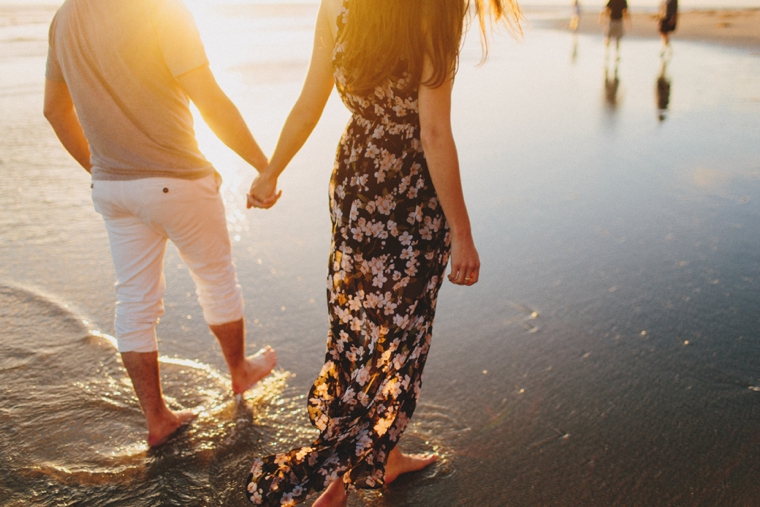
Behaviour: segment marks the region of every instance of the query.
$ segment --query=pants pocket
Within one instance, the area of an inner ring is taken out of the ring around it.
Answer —
[[[93,203],[93,206],[96,212],[102,215],[107,215],[110,208],[109,202],[104,194],[105,190],[105,185],[100,184],[96,182],[91,182],[91,199]]]

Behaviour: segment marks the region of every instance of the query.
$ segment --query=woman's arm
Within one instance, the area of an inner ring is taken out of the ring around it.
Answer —
[[[253,181],[250,191],[249,207],[270,207],[261,204],[269,197],[275,194],[278,177],[307,140],[320,118],[334,85],[332,62],[332,55],[334,40],[330,27],[327,8],[323,0],[318,14],[311,60],[308,72],[300,96],[291,111],[282,130],[274,152],[267,166]]]
[[[472,285],[478,281],[480,265],[479,256],[472,237],[470,223],[464,199],[461,182],[457,152],[453,136],[450,117],[453,75],[439,87],[433,88],[424,85],[420,86],[418,99],[421,129],[421,140],[432,181],[451,231],[452,239],[451,270],[448,280],[459,285]],[[423,68],[423,83],[432,73],[432,67],[426,58]]]

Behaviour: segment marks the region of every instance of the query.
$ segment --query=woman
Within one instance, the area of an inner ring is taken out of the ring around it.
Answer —
[[[677,23],[678,4],[678,0],[662,0],[660,8],[659,19],[659,31],[663,44],[663,50],[669,46],[669,33],[675,31]]]
[[[311,64],[301,95],[288,118],[268,167],[254,180],[248,200],[256,207],[270,207],[276,200],[277,177],[306,140],[319,119],[334,84],[353,115],[341,139],[329,188],[333,232],[328,280],[329,331],[325,364],[308,397],[309,418],[321,433],[312,445],[255,461],[247,483],[247,496],[256,505],[292,505],[327,487],[314,506],[346,505],[347,491],[354,487],[378,488],[406,472],[423,468],[435,461],[435,456],[406,456],[395,447],[415,409],[430,341],[438,290],[451,255],[450,281],[461,286],[478,282],[480,264],[462,192],[456,150],[450,126],[451,89],[470,1],[458,0],[323,0],[319,12]],[[490,17],[519,30],[519,11],[515,0],[490,0],[490,11],[483,0],[475,0],[475,9],[483,32]]]

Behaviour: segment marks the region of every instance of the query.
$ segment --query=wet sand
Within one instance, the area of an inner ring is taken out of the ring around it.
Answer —
[[[760,9],[718,9],[716,10],[697,10],[680,12],[677,23],[677,29],[671,36],[671,40],[683,40],[709,42],[760,50]],[[658,26],[658,15],[653,13],[632,12],[631,17],[631,28],[626,30],[627,35],[637,37],[659,37]],[[602,33],[602,27],[599,23],[599,12],[589,10],[582,13],[580,22],[577,32],[585,34]],[[543,19],[532,22],[534,26],[568,30],[569,18],[564,16],[556,19]],[[529,10],[527,17],[531,19]]]
[[[58,7],[53,5],[28,5],[30,6],[10,4],[12,5],[0,5],[0,27],[30,24],[31,23],[49,23],[51,19]]]
[[[348,507],[463,507],[756,505],[760,494],[760,159],[760,62],[750,49],[675,39],[672,59],[662,60],[657,35],[625,37],[619,62],[607,62],[595,14],[589,32],[572,36],[564,26],[529,31],[521,45],[501,36],[493,41],[488,62],[481,67],[477,37],[469,36],[455,87],[452,114],[470,214],[483,265],[481,281],[468,290],[448,284],[442,287],[421,400],[401,446],[405,451],[439,453],[442,461],[383,490],[353,495]],[[119,358],[105,334],[113,334],[114,276],[103,222],[92,208],[87,175],[65,153],[41,114],[47,24],[54,10],[14,8],[0,25],[0,320],[0,502],[4,507],[72,505],[124,507],[246,505],[241,487],[254,457],[306,443],[314,436],[303,399],[322,365],[327,325],[324,287],[329,238],[327,188],[336,146],[349,115],[333,95],[317,129],[282,178],[283,199],[269,212],[245,210],[243,196],[254,172],[197,123],[202,149],[224,177],[223,191],[239,278],[245,294],[250,353],[270,343],[281,357],[277,374],[237,404],[231,396],[223,359],[204,323],[189,274],[172,247],[166,255],[166,312],[158,329],[165,390],[174,409],[205,407],[199,421],[162,450],[148,451],[143,444],[144,422]],[[289,7],[285,13],[239,5],[196,16],[218,79],[239,108],[264,148],[270,152],[301,84],[311,50],[314,6]]]

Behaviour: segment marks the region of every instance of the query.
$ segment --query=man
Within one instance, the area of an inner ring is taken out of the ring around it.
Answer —
[[[231,374],[233,393],[241,394],[271,372],[276,362],[276,353],[269,347],[246,359],[242,292],[237,282],[217,172],[198,150],[188,98],[195,104],[209,127],[225,144],[260,171],[268,163],[238,111],[213,78],[193,17],[181,0],[66,0],[51,23],[46,78],[44,113],[66,150],[92,175],[92,196],[95,208],[103,217],[108,233],[117,279],[116,333],[119,351],[147,420],[149,446],[161,445],[181,426],[195,416],[191,411],[173,411],[168,408],[161,393],[155,328],[163,311],[164,278],[163,261],[167,240],[171,240],[190,269],[207,324],[219,342]],[[263,208],[275,203],[276,195],[267,202],[257,203]]]
[[[600,23],[604,23],[605,17],[607,20],[605,34],[605,45],[607,48],[612,37],[616,39],[616,52],[619,52],[620,40],[624,34],[623,25],[625,19],[626,27],[630,29],[630,19],[628,9],[627,0],[609,0],[606,5],[605,9],[600,14]]]

